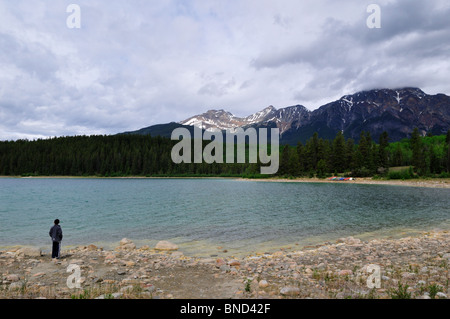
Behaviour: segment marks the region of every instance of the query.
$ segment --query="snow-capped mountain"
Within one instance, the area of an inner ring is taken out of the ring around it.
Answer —
[[[439,134],[445,134],[450,127],[450,97],[443,94],[428,95],[418,88],[403,88],[401,89],[384,89],[365,91],[351,95],[347,95],[336,101],[327,104],[312,112],[311,119],[307,125],[310,129],[317,130],[321,128],[326,128],[334,132],[341,130],[349,137],[357,139],[362,131],[368,131],[376,139],[383,131],[387,131],[392,140],[399,140],[408,136],[416,126],[424,136],[426,133]]]
[[[310,110],[309,112],[304,106],[298,105],[277,110],[274,106],[269,106],[258,112],[243,118],[236,116],[229,112],[222,110],[210,110],[202,114],[194,116],[178,123],[182,125],[197,126],[209,131],[229,131],[233,132],[236,128],[243,127],[247,127],[262,123],[275,122],[281,133],[291,128],[293,122],[301,123],[309,119]]]
[[[444,94],[428,95],[418,88],[402,88],[400,89],[378,89],[360,92],[350,95],[346,95],[337,100],[324,105],[314,111],[310,111],[302,105],[297,105],[279,109],[270,106],[254,114],[241,118],[223,110],[212,110],[177,123],[162,124],[149,127],[130,133],[160,135],[170,137],[174,127],[181,126],[191,129],[195,126],[212,131],[233,131],[239,127],[245,128],[250,127],[279,127],[281,135],[281,143],[294,145],[299,141],[306,142],[316,131],[321,138],[333,139],[338,131],[342,131],[347,138],[352,138],[357,142],[362,131],[369,132],[375,141],[385,130],[388,134],[391,141],[397,141],[410,136],[416,126],[423,135],[430,133],[434,135],[445,134],[450,128],[450,97]]]

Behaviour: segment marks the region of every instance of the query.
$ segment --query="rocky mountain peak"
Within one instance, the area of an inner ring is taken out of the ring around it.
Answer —
[[[301,104],[278,109],[270,105],[260,111],[245,117],[239,117],[222,109],[218,110],[211,110],[174,124],[178,125],[195,126],[212,131],[233,131],[239,127],[245,128],[252,127],[279,127],[281,135],[281,142],[294,145],[299,141],[303,142],[310,138],[314,132],[318,132],[320,138],[333,139],[338,131],[342,131],[347,138],[352,138],[357,142],[362,131],[370,132],[375,141],[384,131],[388,132],[391,141],[396,141],[409,136],[416,126],[422,134],[430,133],[434,135],[445,134],[450,128],[450,97],[443,94],[430,95],[415,87],[407,87],[394,89],[378,89],[363,91],[343,96],[337,100],[326,104],[311,112]],[[142,129],[143,132],[152,132],[152,129]],[[160,132],[162,127],[158,127],[155,131]]]

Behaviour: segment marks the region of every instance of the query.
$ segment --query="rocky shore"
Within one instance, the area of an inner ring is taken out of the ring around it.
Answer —
[[[241,178],[237,180],[246,181],[273,182],[285,182],[316,183],[328,183],[349,184],[384,185],[399,186],[414,187],[437,188],[450,188],[450,178],[438,178],[401,180],[374,179],[370,177],[363,178],[359,178],[359,177],[352,180],[344,181],[338,181],[319,178],[294,178],[290,179],[282,178],[273,178],[251,179],[247,179]]]
[[[449,299],[450,232],[446,231],[426,232],[417,237],[364,241],[352,237],[344,238],[312,247],[292,248],[252,255],[241,258],[213,256],[206,258],[189,257],[184,255],[174,243],[160,242],[154,247],[137,247],[131,240],[123,239],[115,250],[108,250],[92,245],[62,251],[61,260],[51,260],[50,256],[35,248],[18,247],[0,251],[0,298],[95,299],[143,298],[186,299],[247,298],[317,298],[350,299],[365,298],[388,299],[392,298]]]

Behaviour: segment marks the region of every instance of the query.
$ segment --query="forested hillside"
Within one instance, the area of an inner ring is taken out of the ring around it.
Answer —
[[[255,177],[259,175],[259,164],[235,164],[219,163],[209,164],[205,163],[197,164],[190,163],[174,164],[171,159],[171,149],[177,142],[160,136],[152,137],[148,135],[116,135],[112,136],[85,136],[63,137],[30,141],[24,140],[0,142],[0,175],[5,176],[169,176],[232,176]],[[295,147],[286,145],[280,147],[280,166],[277,176],[312,176],[324,177],[334,174],[345,174],[349,176],[372,176],[377,175],[395,178],[409,178],[415,176],[447,177],[450,171],[450,131],[446,135],[421,137],[416,129],[411,138],[389,144],[389,136],[385,132],[377,142],[372,139],[369,133],[363,132],[357,145],[352,139],[347,139],[339,132],[333,140],[320,139],[316,133],[304,144],[300,143]]]

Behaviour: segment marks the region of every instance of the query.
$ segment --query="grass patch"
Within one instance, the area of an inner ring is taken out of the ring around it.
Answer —
[[[398,288],[395,289],[395,288],[390,289],[389,294],[392,299],[411,299],[411,293],[410,293],[406,290],[410,287],[407,284],[403,285],[400,281],[398,284]]]

